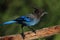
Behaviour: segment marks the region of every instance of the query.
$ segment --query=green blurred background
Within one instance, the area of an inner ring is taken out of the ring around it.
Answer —
[[[6,21],[12,20],[22,15],[25,15],[32,12],[33,10],[32,6],[33,7],[40,8],[44,8],[46,12],[47,10],[48,14],[42,18],[40,22],[38,23],[40,24],[35,25],[34,28],[36,29],[40,29],[46,27],[55,25],[59,25],[60,23],[60,0],[0,0],[0,23],[2,23]],[[0,26],[0,36],[3,36],[8,35],[21,33],[21,29],[20,24],[10,24],[12,25],[8,25]],[[60,34],[56,34],[58,35],[55,35],[48,37],[36,39],[33,40],[60,40]],[[24,27],[24,31],[28,31],[30,30],[26,27]]]

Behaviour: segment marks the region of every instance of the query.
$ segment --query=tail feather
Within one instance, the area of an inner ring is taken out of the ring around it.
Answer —
[[[11,20],[13,21],[4,22],[3,24],[11,24],[17,22],[15,21]]]

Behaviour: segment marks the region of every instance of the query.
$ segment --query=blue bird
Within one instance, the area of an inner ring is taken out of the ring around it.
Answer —
[[[41,9],[33,8],[36,9],[32,12],[34,13],[28,14],[25,16],[21,16],[13,20],[6,22],[3,23],[4,25],[9,24],[16,23],[21,24],[22,31],[21,35],[22,33],[23,39],[25,37],[23,29],[24,26],[28,26],[28,28],[29,28],[34,32],[36,33],[34,29],[29,26],[33,26],[36,25],[45,14],[46,14],[48,13]]]

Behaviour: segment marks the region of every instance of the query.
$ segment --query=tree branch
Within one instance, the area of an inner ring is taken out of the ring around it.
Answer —
[[[55,34],[56,34],[60,33],[60,25],[55,25],[57,26],[52,26],[47,28],[39,29],[41,30],[36,30],[36,34],[31,31],[23,33],[25,34],[25,39],[24,40],[32,40],[33,39],[46,37],[51,36]],[[21,35],[22,34],[14,34],[16,35],[12,35],[0,37],[0,40],[23,40],[23,39]]]

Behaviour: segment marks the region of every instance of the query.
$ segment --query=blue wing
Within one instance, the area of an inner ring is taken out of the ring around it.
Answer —
[[[2,24],[11,24],[17,22],[13,20],[11,21],[5,22]]]

